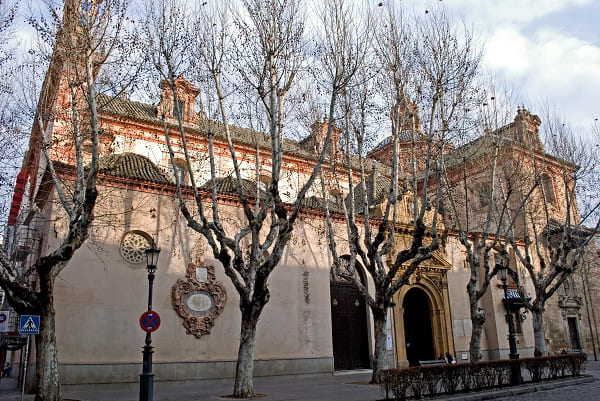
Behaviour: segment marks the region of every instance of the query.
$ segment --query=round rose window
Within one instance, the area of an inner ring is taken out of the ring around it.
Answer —
[[[138,264],[146,261],[146,256],[145,251],[151,247],[151,242],[147,237],[137,232],[128,232],[123,238],[120,245],[120,251],[123,258],[127,261],[134,264]]]

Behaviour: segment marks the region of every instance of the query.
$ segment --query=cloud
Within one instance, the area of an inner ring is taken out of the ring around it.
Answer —
[[[528,53],[530,46],[530,41],[517,30],[513,28],[503,28],[498,30],[491,35],[490,39],[486,41],[485,50],[485,59],[490,68],[502,70],[512,76],[520,76],[529,70],[529,60]]]
[[[594,44],[562,32],[546,28],[540,28],[531,35],[525,35],[515,27],[506,27],[495,30],[487,42],[485,57],[485,61],[492,69],[502,72],[508,80],[517,83],[524,97],[536,102],[547,99],[554,104],[575,124],[585,125],[592,121],[597,109],[597,97],[600,93],[600,47]]]
[[[595,0],[488,0],[484,1],[464,0],[445,0],[444,2],[450,10],[458,10],[470,21],[477,23],[481,21],[490,27],[494,27],[507,23],[518,25],[527,25],[542,17],[574,8],[593,4]]]

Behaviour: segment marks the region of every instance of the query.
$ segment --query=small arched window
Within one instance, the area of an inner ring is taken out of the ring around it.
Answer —
[[[270,172],[266,171],[262,171],[259,176],[259,184],[260,190],[267,192],[271,181],[271,177]]]
[[[179,184],[183,186],[188,185],[187,176],[187,171],[186,164],[185,160],[176,157],[174,165],[170,165],[170,172],[175,182],[179,181]]]
[[[554,204],[556,201],[556,195],[554,189],[554,184],[551,176],[545,173],[541,175],[541,184],[544,197],[545,200],[550,203]]]

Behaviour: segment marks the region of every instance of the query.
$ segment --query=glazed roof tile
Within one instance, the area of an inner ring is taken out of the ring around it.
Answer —
[[[238,186],[237,181],[233,176],[215,178],[215,184],[217,191],[217,193],[227,195],[237,195],[237,190]],[[256,193],[257,189],[256,184],[254,181],[247,179],[241,179],[243,192],[248,198],[256,198]],[[212,192],[212,180],[208,180],[203,185],[199,187],[199,189],[207,192]],[[264,191],[260,190],[260,199],[265,197]]]
[[[158,114],[157,106],[134,101],[119,97],[113,97],[103,94],[99,94],[97,98],[100,112],[110,115],[135,119],[136,120],[148,122],[155,124],[162,124]],[[230,132],[235,142],[252,146],[252,147],[271,148],[271,143],[270,136],[264,133],[232,125],[229,125]],[[214,133],[217,139],[225,140],[225,133],[224,124],[210,119],[202,119],[194,126],[187,126],[186,130],[189,134],[204,135],[209,132]],[[310,159],[315,159],[318,157],[314,153],[294,140],[284,138],[282,144],[284,152]]]
[[[144,156],[133,153],[123,153],[119,154],[112,154],[106,157],[101,158],[99,162],[99,171],[100,173],[112,176],[146,181],[161,184],[172,184],[173,182],[166,174],[163,170],[158,167],[150,160]]]
[[[158,115],[156,106],[130,100],[119,97],[114,97],[104,94],[99,94],[97,97],[98,108],[100,112],[105,112],[111,114],[115,114],[119,115],[147,121],[153,121],[158,120]]]

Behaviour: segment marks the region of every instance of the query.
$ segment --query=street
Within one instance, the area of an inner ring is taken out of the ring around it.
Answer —
[[[365,384],[371,378],[367,370],[360,373],[351,373],[331,375],[317,375],[260,377],[255,379],[255,391],[266,395],[260,400],[283,401],[308,401],[329,400],[352,401],[374,401],[383,399],[379,387]],[[546,382],[536,386],[528,385],[510,389],[506,388],[489,392],[461,395],[435,399],[439,401],[470,401],[494,399],[500,401],[562,401],[566,400],[579,401],[600,401],[600,362],[591,361],[586,364],[585,374],[593,376],[591,383],[589,377],[579,380],[588,382],[571,385],[561,382]],[[154,401],[192,401],[221,400],[231,392],[233,379],[159,382],[154,384]],[[119,384],[63,386],[63,396],[66,401],[138,401],[139,383]],[[20,394],[13,380],[3,379],[0,383],[0,401],[13,401],[20,400]],[[523,395],[502,396],[511,391],[527,391]],[[25,395],[24,401],[33,400],[33,395]],[[543,388],[553,388],[539,391]]]

